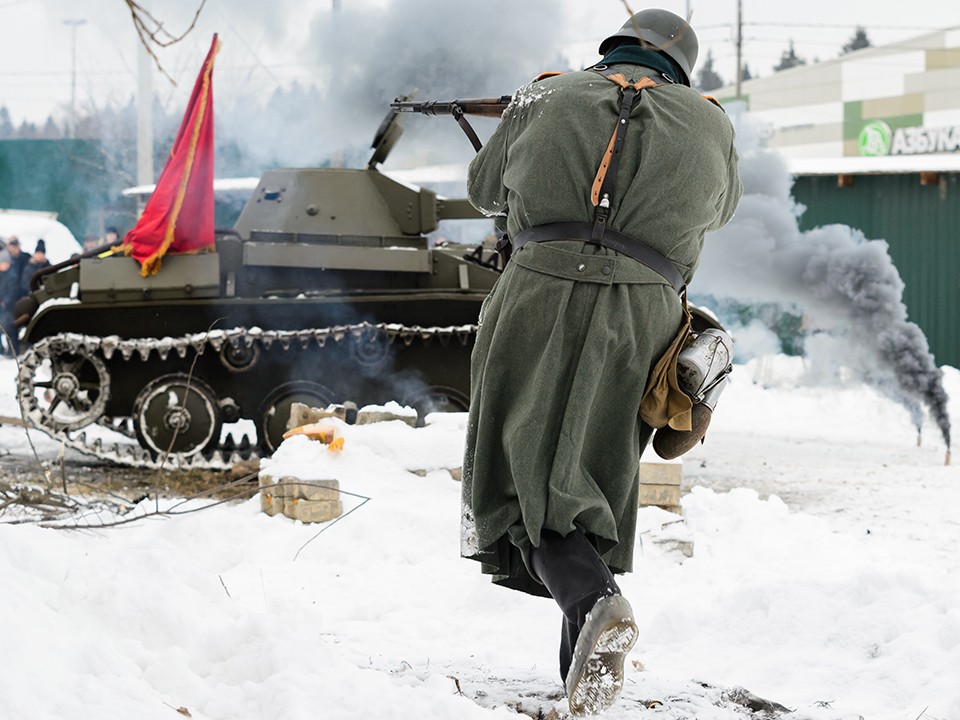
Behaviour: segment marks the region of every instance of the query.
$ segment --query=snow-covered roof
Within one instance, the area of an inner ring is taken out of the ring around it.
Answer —
[[[214,192],[220,192],[247,191],[253,191],[258,185],[260,177],[242,177],[240,178],[219,178],[214,180]],[[145,184],[124,189],[121,193],[125,197],[148,196],[155,190],[156,184]]]
[[[930,172],[960,172],[960,153],[954,154],[909,155],[873,157],[861,157],[857,156],[825,158],[790,158],[786,160],[790,174],[797,176],[854,174],[896,174]]]

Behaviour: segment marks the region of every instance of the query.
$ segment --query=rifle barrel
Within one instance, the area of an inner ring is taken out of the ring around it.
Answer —
[[[444,101],[411,102],[396,100],[390,106],[397,112],[417,112],[425,115],[462,114],[499,118],[512,99],[511,95],[504,95],[498,98],[485,98]]]

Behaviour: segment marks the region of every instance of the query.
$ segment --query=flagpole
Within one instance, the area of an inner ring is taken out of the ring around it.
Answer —
[[[150,185],[155,183],[153,149],[153,117],[152,113],[153,99],[152,67],[151,60],[146,48],[138,37],[138,50],[137,63],[138,75],[137,108],[137,185]],[[138,209],[138,215],[142,212],[144,200],[140,200],[141,205]]]

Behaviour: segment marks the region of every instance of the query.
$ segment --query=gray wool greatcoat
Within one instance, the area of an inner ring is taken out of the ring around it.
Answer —
[[[471,370],[471,402],[463,469],[461,555],[478,561],[496,583],[542,596],[548,592],[529,572],[529,550],[545,528],[564,534],[580,527],[615,573],[632,570],[638,500],[639,458],[652,433],[638,415],[649,371],[677,333],[682,319],[681,299],[664,278],[632,258],[578,240],[562,239],[545,243],[529,243],[516,252],[482,307]],[[630,115],[608,226],[649,244],[673,261],[689,283],[697,266],[705,232],[718,229],[731,218],[741,195],[732,125],[722,110],[686,86],[669,84],[654,70],[628,63],[614,67],[633,83],[645,74],[664,84],[643,90]],[[561,221],[593,222],[591,187],[617,120],[619,87],[593,71],[577,71],[533,82],[518,91],[493,136],[469,166],[468,195],[475,207],[496,218],[512,238],[529,226]]]

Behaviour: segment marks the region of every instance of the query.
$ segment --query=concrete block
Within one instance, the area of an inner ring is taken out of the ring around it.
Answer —
[[[285,498],[284,509],[284,515],[292,519],[306,523],[331,521],[343,514],[342,503],[338,500],[308,500],[300,498]]]
[[[287,429],[305,425],[315,423],[324,418],[338,417],[337,413],[318,408],[314,408],[302,403],[292,403],[290,407],[290,417],[288,421]]]
[[[270,488],[275,482],[270,475],[262,472],[258,474],[258,484],[260,489],[262,490],[265,488]]]
[[[291,403],[290,416],[287,428],[294,428],[305,425],[313,424],[325,419],[336,418],[346,422],[348,418],[348,409],[342,405],[332,405],[327,408],[313,408],[301,403]],[[378,410],[358,410],[354,406],[355,417],[351,420],[352,424],[362,425],[388,421],[399,420],[415,428],[418,418],[415,411],[402,414]]]
[[[313,501],[340,501],[339,483],[337,480],[327,480],[305,481],[301,480],[296,483],[294,496],[303,499]]]
[[[296,496],[297,488],[299,481],[297,478],[286,476],[275,479],[268,474],[260,473],[258,479],[261,494],[266,493],[276,497]]]
[[[270,494],[261,491],[260,495],[261,505],[261,511],[270,516],[274,516],[278,514],[282,514],[284,510],[284,498],[276,497]]]
[[[306,481],[290,476],[284,476],[275,481],[271,476],[261,473],[258,478],[260,488],[261,510],[271,516],[282,514],[290,518],[304,522],[326,522],[342,515],[342,504],[340,499],[339,482],[335,480],[324,480]]]

